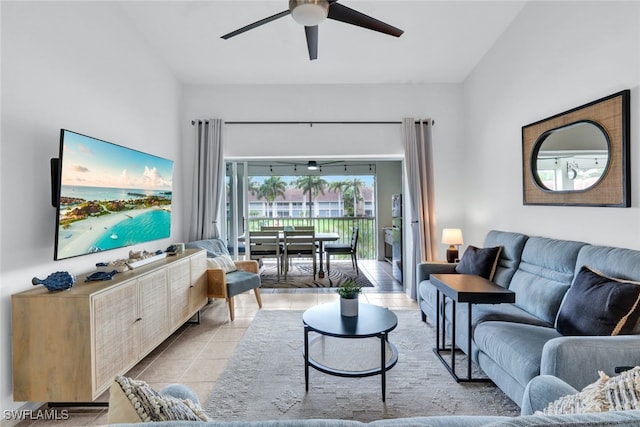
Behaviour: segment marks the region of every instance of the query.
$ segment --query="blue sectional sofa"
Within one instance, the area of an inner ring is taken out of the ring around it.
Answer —
[[[636,324],[632,334],[610,336],[564,336],[556,329],[559,310],[578,273],[585,265],[607,276],[624,280],[640,281],[640,251],[592,245],[581,242],[529,236],[514,232],[490,231],[485,238],[484,248],[502,246],[493,281],[497,284],[516,292],[516,300],[514,304],[475,305],[472,312],[472,349],[467,348],[467,327],[456,327],[456,343],[467,354],[471,354],[472,358],[493,382],[499,387],[517,404],[521,405],[526,385],[537,375],[551,375],[561,379],[576,389],[581,389],[596,380],[598,370],[614,376],[616,368],[640,365],[640,324]],[[447,334],[451,333],[451,302],[448,298],[444,307],[436,307],[436,289],[430,282],[430,273],[456,273],[455,264],[423,263],[417,266],[418,300],[423,320],[435,321],[437,310],[444,310]],[[464,326],[468,322],[468,304],[456,304],[457,321]],[[604,302],[595,300],[591,302],[596,307]]]
[[[224,421],[214,420],[206,422],[188,421],[169,421],[126,424],[110,424],[125,427],[145,426],[154,427],[183,427],[192,426],[215,427],[383,427],[526,427],[548,426],[583,427],[636,427],[640,425],[640,411],[636,410],[595,413],[546,415],[534,412],[543,410],[549,403],[563,396],[577,392],[574,388],[553,376],[539,376],[529,383],[524,393],[524,399],[521,417],[491,416],[457,416],[453,415],[416,417],[379,420],[367,423],[351,420],[327,419],[243,421]],[[170,385],[160,393],[199,403],[196,394],[185,386]],[[110,405],[110,413],[114,405]]]

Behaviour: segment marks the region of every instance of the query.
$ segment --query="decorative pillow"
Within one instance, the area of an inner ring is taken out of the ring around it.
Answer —
[[[557,317],[556,328],[562,335],[620,335],[633,334],[640,315],[640,284],[607,277],[583,265],[565,296]]]
[[[480,276],[488,280],[492,280],[496,269],[497,264],[502,248],[502,246],[487,248],[480,248],[470,245],[465,251],[459,263],[456,267],[456,272],[463,274],[472,274]]]
[[[149,387],[148,383],[117,375],[110,389],[108,424],[177,420],[194,421],[209,421],[209,418],[198,404],[188,399],[184,399],[163,395]]]
[[[579,393],[562,397],[548,405],[541,413],[549,415],[600,412],[640,409],[640,367],[636,367],[612,378],[608,377],[604,372],[599,371],[600,378],[594,383],[587,386]]]
[[[232,272],[237,270],[235,263],[229,255],[222,255],[212,258],[207,258],[207,268],[212,269],[222,269],[227,273]]]

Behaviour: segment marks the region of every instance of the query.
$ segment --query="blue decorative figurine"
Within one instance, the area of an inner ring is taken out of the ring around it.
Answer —
[[[60,271],[51,274],[45,279],[39,279],[35,276],[32,280],[32,283],[34,286],[42,284],[50,291],[57,291],[69,289],[73,286],[75,282],[75,278],[67,272]]]

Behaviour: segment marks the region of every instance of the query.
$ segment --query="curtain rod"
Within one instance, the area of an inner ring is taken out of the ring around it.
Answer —
[[[296,125],[303,124],[307,124],[311,127],[315,124],[402,124],[402,121],[230,121],[224,123],[231,125],[244,124],[248,125],[283,124],[287,125],[290,124]],[[190,124],[194,125],[197,123],[206,122],[206,120],[192,120]],[[421,120],[416,120],[415,123],[419,124]],[[432,120],[432,125],[435,125],[435,120]]]

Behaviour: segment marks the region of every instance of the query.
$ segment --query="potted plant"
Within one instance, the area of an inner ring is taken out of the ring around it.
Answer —
[[[341,315],[351,317],[358,315],[358,297],[361,290],[360,286],[353,280],[349,280],[344,283],[338,288],[338,292],[340,296],[340,307]]]

